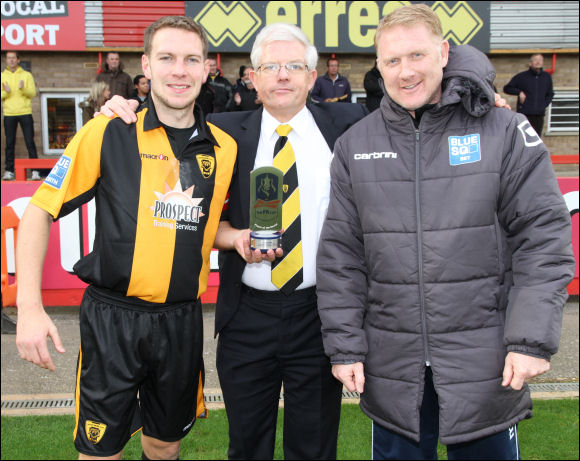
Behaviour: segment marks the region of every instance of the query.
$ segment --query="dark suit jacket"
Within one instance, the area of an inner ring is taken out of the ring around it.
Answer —
[[[254,166],[260,135],[262,114],[263,109],[253,111],[220,113],[208,114],[207,120],[225,131],[235,139],[238,144],[237,168],[230,186],[228,213],[229,220],[233,228],[244,229],[249,227],[249,212],[250,190],[249,181],[250,173]],[[237,310],[241,291],[241,277],[246,264],[235,250],[221,252],[220,263],[220,283],[217,300],[215,320],[215,335],[219,333],[231,319]],[[307,106],[332,152],[337,138],[352,125],[369,113],[364,106],[357,104],[343,104],[321,103]]]

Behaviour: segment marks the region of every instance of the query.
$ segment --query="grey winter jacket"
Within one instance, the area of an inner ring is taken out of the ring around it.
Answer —
[[[574,273],[570,217],[555,178],[549,154],[523,115],[493,107],[493,68],[483,53],[456,47],[445,71],[441,101],[431,110],[424,113],[417,131],[409,114],[385,95],[379,109],[356,124],[337,140],[331,170],[331,193],[329,207],[318,250],[317,291],[325,351],[333,363],[364,362],[366,382],[360,408],[377,423],[418,442],[419,418],[426,362],[430,364],[440,409],[440,439],[445,445],[463,442],[494,434],[532,415],[528,386],[520,391],[501,387],[505,356],[509,350],[548,359],[558,350],[566,288]]]

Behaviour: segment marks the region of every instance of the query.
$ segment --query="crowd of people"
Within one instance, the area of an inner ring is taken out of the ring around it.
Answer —
[[[206,34],[190,17],[174,16],[160,18],[145,31],[143,71],[151,89],[144,101],[131,99],[128,82],[116,57],[106,58],[110,75],[101,78],[113,96],[66,148],[67,162],[39,187],[22,217],[15,259],[19,276],[17,345],[21,358],[54,371],[46,340],[65,353],[57,328],[43,308],[41,296],[42,267],[51,224],[96,196],[97,233],[93,251],[75,264],[75,273],[89,284],[81,305],[81,345],[77,374],[75,445],[81,456],[121,458],[125,444],[138,427],[142,427],[142,459],[178,459],[181,440],[204,413],[201,305],[199,299],[207,285],[210,248],[221,249],[220,284],[216,308],[217,368],[229,423],[229,459],[273,459],[279,394],[284,388],[284,455],[286,459],[336,459],[342,387],[361,394],[361,409],[373,421],[372,459],[435,459],[438,439],[447,446],[449,459],[520,459],[517,424],[532,415],[530,393],[525,381],[549,371],[549,359],[558,349],[566,287],[574,272],[570,215],[559,190],[547,150],[537,134],[519,132],[525,116],[502,108],[493,87],[494,70],[484,54],[467,45],[450,49],[437,16],[428,6],[415,4],[399,8],[381,20],[375,36],[376,68],[368,72],[369,90],[378,82],[384,89],[380,107],[372,112],[360,104],[346,104],[351,90],[335,58],[328,59],[326,75],[317,76],[318,52],[301,28],[283,23],[268,24],[257,35],[250,55],[252,68],[240,68],[240,80],[232,87],[209,55]],[[249,245],[250,171],[273,164],[283,172],[282,247],[261,251]],[[213,109],[204,114],[196,100],[209,101],[213,95]]]

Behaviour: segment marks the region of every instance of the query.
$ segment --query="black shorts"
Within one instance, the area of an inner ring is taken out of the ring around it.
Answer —
[[[74,440],[77,450],[84,454],[96,456],[110,456],[121,451],[132,435],[142,426],[143,434],[167,442],[178,441],[188,433],[196,418],[206,412],[203,403],[203,329],[201,304],[199,300],[177,304],[155,304],[120,296],[109,291],[88,287],[83,298],[80,311],[81,344],[78,361],[75,398],[75,418]]]

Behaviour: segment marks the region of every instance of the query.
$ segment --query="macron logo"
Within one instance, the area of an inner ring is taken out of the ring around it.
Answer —
[[[393,152],[374,152],[370,153],[366,153],[356,154],[354,156],[355,161],[356,160],[382,159],[384,158],[387,159],[396,159],[398,156],[398,154]]]

